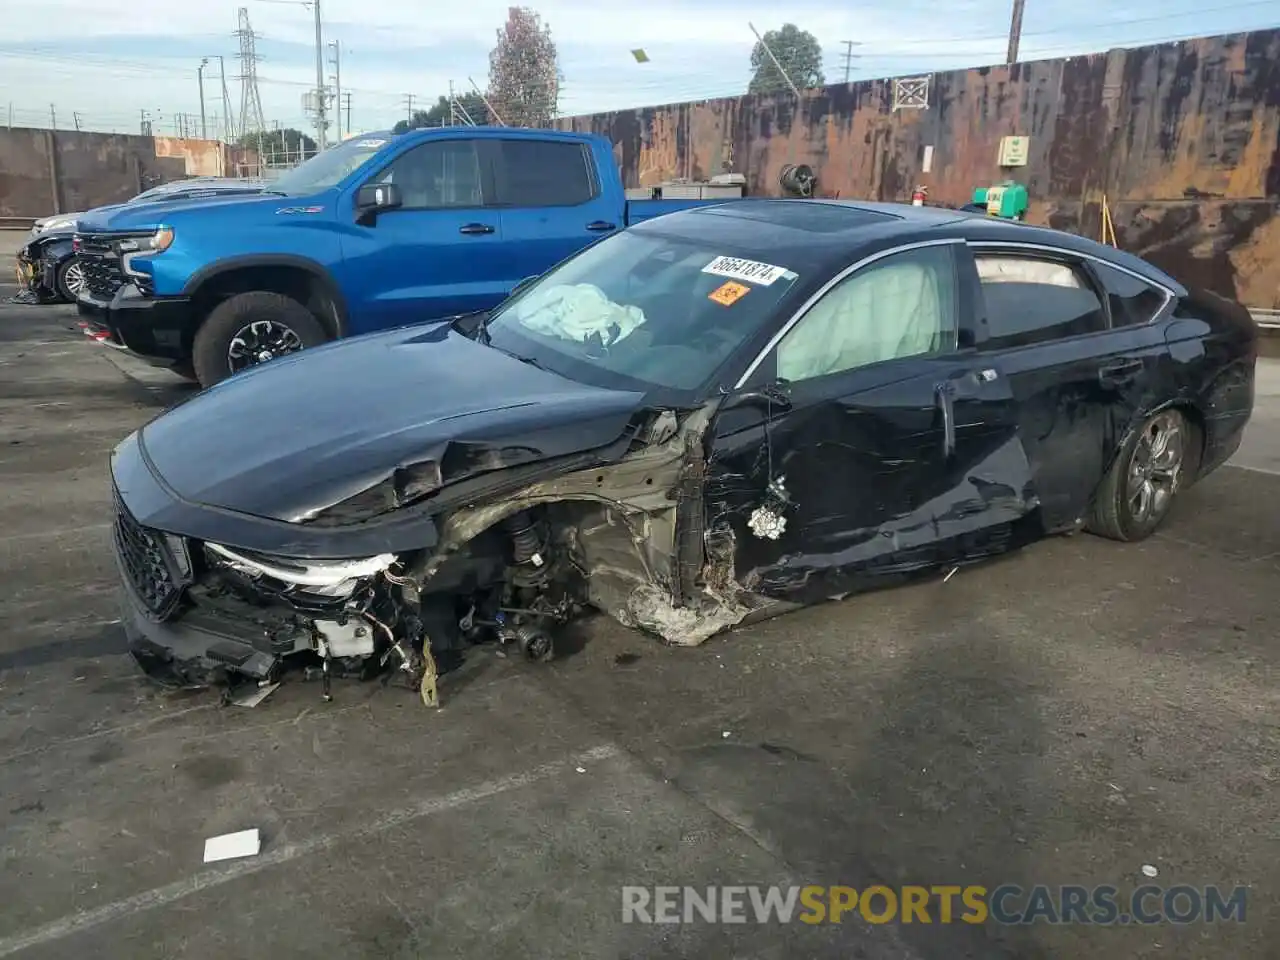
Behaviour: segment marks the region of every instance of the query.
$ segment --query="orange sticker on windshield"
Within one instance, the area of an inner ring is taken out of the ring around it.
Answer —
[[[709,299],[725,306],[731,305],[750,292],[750,288],[746,285],[731,281],[727,281],[709,294]]]

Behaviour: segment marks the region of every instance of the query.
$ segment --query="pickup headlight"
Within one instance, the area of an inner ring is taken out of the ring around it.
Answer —
[[[128,255],[132,256],[157,254],[165,251],[172,245],[174,238],[174,231],[172,227],[166,226],[160,226],[152,236],[140,238],[130,238],[118,242],[117,249],[123,255]]]
[[[138,258],[150,257],[163,252],[172,245],[174,238],[174,229],[168,226],[160,226],[151,237],[135,237],[117,241],[116,248],[121,258],[121,268],[126,275],[144,280],[151,280],[150,270],[134,268],[133,261]]]

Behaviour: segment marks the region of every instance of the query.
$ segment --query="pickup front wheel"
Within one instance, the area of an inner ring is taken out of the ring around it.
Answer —
[[[212,310],[196,334],[193,346],[193,365],[201,386],[206,388],[244,369],[308,347],[318,346],[329,339],[323,327],[304,305],[284,295],[265,291],[254,291],[235,295],[225,300]]]

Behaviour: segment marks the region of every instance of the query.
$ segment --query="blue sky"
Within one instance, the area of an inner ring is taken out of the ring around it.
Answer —
[[[94,0],[44,0],[20,18],[8,18],[0,42],[0,124],[11,106],[15,125],[46,125],[52,102],[59,125],[136,132],[141,111],[147,110],[161,132],[173,132],[177,114],[200,115],[197,70],[201,57],[225,56],[232,113],[240,112],[235,3],[130,0],[126,17],[118,6]],[[748,21],[762,31],[781,26],[781,5],[750,0],[650,0],[642,5],[613,0],[546,0],[533,6],[552,29],[565,79],[560,110],[567,114],[737,94],[746,87],[753,39]],[[489,53],[509,3],[485,0],[429,5],[421,0],[321,0],[325,40],[341,43],[343,88],[352,94],[352,125],[360,130],[387,126],[405,114],[405,96],[429,102],[450,89],[485,85]],[[856,41],[853,79],[921,73],[1003,60],[1011,0],[870,0],[836,5],[826,0],[790,0],[784,17],[820,38],[828,83],[844,79],[844,40]],[[1151,41],[1280,25],[1279,0],[1132,0],[1124,6],[1066,0],[1026,0],[1022,59],[1062,56]],[[258,40],[260,88],[267,121],[302,126],[301,96],[315,81],[313,16],[309,8],[285,0],[239,0],[247,6]],[[208,117],[222,112],[217,60],[204,73]],[[637,65],[628,51],[644,47],[651,62]]]

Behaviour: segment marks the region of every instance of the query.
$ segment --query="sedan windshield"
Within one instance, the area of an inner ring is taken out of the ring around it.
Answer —
[[[297,196],[302,196],[335,186],[377,153],[390,140],[386,137],[354,137],[353,138],[316,155],[282,176],[270,185],[269,192]]]
[[[763,263],[702,244],[651,233],[624,232],[595,244],[548,273],[498,309],[485,327],[490,345],[574,380],[649,390],[693,391],[707,384],[726,359],[772,319],[778,307],[795,286],[797,274],[784,266]]]

